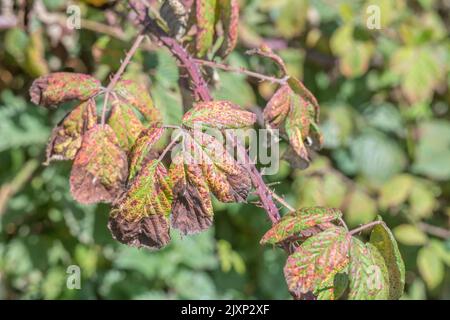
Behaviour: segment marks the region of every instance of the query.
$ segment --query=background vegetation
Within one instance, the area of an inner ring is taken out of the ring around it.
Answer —
[[[393,229],[406,264],[406,299],[450,299],[450,89],[450,0],[364,0],[241,0],[240,44],[226,63],[270,74],[277,70],[271,63],[258,57],[245,55],[245,51],[265,41],[286,60],[290,74],[301,77],[322,105],[321,126],[325,135],[325,148],[306,171],[291,170],[284,161],[277,175],[268,177],[274,188],[296,207],[318,205],[341,208],[350,227],[371,221],[379,214]],[[106,206],[80,206],[70,197],[68,185],[69,163],[60,162],[48,167],[41,165],[50,131],[70,107],[53,110],[38,108],[29,102],[28,89],[33,79],[48,72],[62,70],[90,73],[103,80],[116,70],[136,31],[126,20],[127,12],[122,2],[100,0],[75,2],[82,8],[82,30],[70,30],[65,27],[67,1],[57,0],[31,1],[11,1],[15,7],[4,6],[1,22],[16,18],[15,24],[1,23],[0,35],[0,299],[31,298],[134,299],[289,298],[282,270],[285,259],[283,251],[259,246],[259,239],[271,225],[263,212],[251,205],[215,203],[216,213],[214,228],[205,233],[182,239],[175,233],[169,248],[156,252],[133,249],[113,241],[106,226],[108,211]],[[176,124],[181,120],[182,108],[176,64],[167,51],[147,42],[126,71],[149,85],[156,105],[162,110],[166,123]],[[215,97],[229,99],[256,113],[276,89],[271,84],[257,82],[242,75],[219,72],[220,81],[215,90]],[[80,265],[82,272],[81,290],[66,289],[66,268],[72,264]],[[369,30],[366,26],[366,7],[373,3],[381,8],[381,30]],[[123,20],[108,13],[112,9],[122,13]]]

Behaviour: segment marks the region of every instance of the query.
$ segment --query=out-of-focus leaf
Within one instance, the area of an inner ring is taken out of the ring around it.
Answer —
[[[344,268],[348,265],[349,259],[348,252],[351,239],[343,228],[334,227],[326,230],[308,239],[301,245],[296,250],[288,259],[284,269],[284,272],[289,289],[291,293],[298,297],[308,293],[313,293],[318,288],[323,288],[325,284]]]
[[[318,207],[312,207],[308,208],[303,208],[293,212],[291,212],[283,216],[280,221],[271,228],[263,237],[260,242],[262,244],[276,244],[296,235],[302,237],[309,236],[333,225],[326,224],[343,216],[342,213],[337,209]]]
[[[82,100],[86,100],[100,91],[100,82],[91,76],[83,74],[75,73],[57,72],[39,78],[34,81],[30,89],[31,101],[36,104],[46,106],[50,106],[75,99]]]
[[[121,150],[118,141],[114,132],[108,125],[97,125],[85,133],[80,150],[76,155],[72,169],[70,179],[71,192],[74,198],[79,202],[83,204],[90,204],[98,202],[113,202],[122,193],[128,174],[128,164],[125,152]]]
[[[352,227],[367,223],[373,220],[377,215],[377,209],[376,202],[369,195],[364,192],[359,190],[355,190],[351,195],[349,201],[347,209],[345,211],[345,219],[348,225]]]
[[[444,279],[445,271],[443,262],[433,249],[432,247],[427,246],[420,249],[418,253],[417,260],[417,264],[419,271],[427,286],[431,290],[435,289],[442,281]]]
[[[47,147],[47,157],[46,164],[53,160],[70,160],[74,159],[75,155],[81,146],[84,133],[94,127],[97,121],[96,106],[94,100],[90,99],[89,101],[83,102],[66,115],[64,119],[53,129],[51,137]]]
[[[350,253],[349,278],[349,289],[348,300],[386,300],[389,296],[389,280],[387,268],[383,258],[377,248],[370,243],[365,244],[356,238],[352,238]]]
[[[235,129],[248,127],[253,125],[256,120],[256,115],[250,112],[243,110],[238,106],[228,101],[214,101],[212,102],[204,102],[198,103],[183,116],[183,124],[188,127],[203,126],[219,129]]]
[[[379,203],[381,207],[385,209],[390,207],[394,207],[399,205],[405,202],[410,194],[414,183],[413,177],[409,175],[405,174],[401,174],[393,177],[385,183],[383,185],[380,191]]]
[[[398,248],[397,242],[391,232],[384,223],[375,226],[372,231],[370,237],[370,244],[371,244],[378,249],[384,259],[389,275],[389,299],[398,300],[402,295],[404,290],[405,280],[405,266]]]
[[[415,226],[408,224],[403,224],[394,228],[393,232],[394,232],[396,238],[400,243],[411,246],[418,246],[422,245],[426,243],[428,238],[425,233]]]
[[[108,226],[116,240],[129,245],[139,247],[160,248],[166,245],[170,241],[170,237],[169,233],[170,227],[168,216],[171,210],[172,196],[172,186],[166,170],[164,166],[156,160],[151,160],[144,165],[141,171],[135,178],[130,188],[125,195],[112,210]]]

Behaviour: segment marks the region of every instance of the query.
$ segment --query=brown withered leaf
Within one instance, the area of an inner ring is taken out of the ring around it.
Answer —
[[[46,150],[47,157],[46,164],[48,164],[54,160],[72,160],[81,146],[83,134],[94,126],[97,121],[95,100],[91,99],[89,101],[83,102],[66,115],[64,118],[52,131],[51,137]]]
[[[30,89],[30,93],[31,101],[37,105],[50,106],[64,102],[77,99],[83,101],[88,99],[99,92],[101,88],[101,83],[93,77],[89,75],[77,73],[59,72],[46,75],[39,78],[34,81]]]
[[[70,186],[73,197],[79,202],[83,204],[90,204],[100,202],[112,202],[122,194],[128,174],[128,168],[127,157],[125,153],[120,147],[115,134],[111,128],[107,125],[96,125],[84,134],[81,147],[75,157],[70,178]]]
[[[125,196],[120,199],[111,212],[108,226],[116,240],[129,245],[139,247],[157,248],[158,249],[169,243],[170,239],[169,232],[170,228],[168,216],[170,215],[172,200],[172,187],[170,179],[164,166],[157,160],[151,160],[145,164],[140,172],[135,178]]]
[[[218,53],[223,59],[227,57],[233,50],[236,46],[238,38],[239,11],[239,4],[238,0],[217,0],[219,8],[220,15],[220,19],[222,22],[224,37],[223,43],[219,49]]]
[[[145,127],[136,115],[131,107],[125,103],[117,99],[113,99],[111,112],[108,121],[109,126],[112,128],[118,138],[119,144],[124,151],[130,151],[136,140],[141,132]]]
[[[182,121],[184,125],[191,128],[197,125],[218,129],[235,129],[249,127],[255,123],[256,119],[256,115],[250,112],[244,110],[237,105],[227,101],[212,101],[208,102],[202,102],[198,103],[184,115]]]
[[[139,111],[147,122],[147,124],[153,126],[161,123],[162,119],[161,115],[159,110],[154,106],[153,101],[147,89],[144,85],[138,83],[133,80],[127,79],[120,79],[116,85],[114,90],[131,105]]]
[[[164,128],[158,127],[152,127],[142,130],[131,150],[129,158],[129,176],[128,181],[131,182],[146,162],[151,160],[157,157],[158,155],[156,151],[152,150],[153,145],[160,139],[164,131]]]

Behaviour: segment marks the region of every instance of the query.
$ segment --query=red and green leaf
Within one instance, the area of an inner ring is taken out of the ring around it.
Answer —
[[[85,204],[90,204],[100,202],[113,202],[123,193],[125,184],[128,174],[128,167],[126,154],[121,148],[114,132],[108,125],[96,125],[85,133],[80,150],[76,154],[71,173],[70,180],[71,193],[78,202]]]
[[[216,0],[195,0],[196,22],[197,30],[195,40],[196,55],[199,57],[204,57],[208,51],[213,45],[215,29],[216,9]]]
[[[69,113],[65,117],[53,130],[50,140],[47,146],[47,157],[46,164],[53,160],[73,160],[82,143],[83,134],[94,126],[97,121],[96,108],[95,101],[91,99],[87,101],[82,103],[76,107]]]
[[[153,101],[145,86],[134,81],[129,79],[121,79],[116,85],[114,90],[132,106],[138,110],[142,115],[149,125],[155,125],[161,123],[162,120],[161,115],[159,110],[154,106]]]
[[[34,81],[30,89],[30,93],[31,101],[37,105],[50,106],[60,104],[60,103],[72,100],[79,100],[83,101],[87,100],[99,92],[101,88],[100,82],[92,76],[78,73],[58,72],[46,75],[39,78]]]
[[[202,102],[198,103],[183,116],[183,124],[188,127],[203,126],[218,129],[235,129],[249,127],[253,125],[256,121],[256,115],[242,109],[238,106],[228,101],[213,101],[209,102]]]
[[[129,174],[128,181],[131,182],[134,178],[141,170],[143,165],[148,161],[153,159],[157,157],[157,154],[152,148],[156,142],[160,139],[164,131],[164,128],[158,127],[153,127],[146,129],[142,130],[139,136],[134,144],[130,153],[130,159]]]
[[[384,223],[377,225],[371,230],[370,243],[378,249],[384,259],[389,275],[389,299],[396,300],[400,298],[404,292],[405,278],[405,266],[396,241],[393,235]]]
[[[224,35],[223,43],[219,49],[218,53],[222,58],[226,58],[233,50],[236,46],[238,38],[239,12],[239,5],[238,0],[217,0],[219,8],[220,14],[220,18],[222,22],[223,29]]]
[[[280,87],[275,93],[269,101],[266,106],[263,113],[264,118],[266,123],[269,128],[276,129],[280,127],[284,122],[290,110],[291,102],[291,97],[292,91],[287,84]]]
[[[131,107],[117,99],[112,100],[112,107],[110,115],[108,119],[108,123],[115,133],[122,149],[129,152],[141,132],[145,127],[136,115]]]
[[[375,248],[372,244],[368,243],[365,244],[356,238],[352,238],[350,253],[349,278],[349,287],[348,300],[386,300],[389,296],[389,280],[387,268],[383,258],[377,248]]]
[[[292,237],[298,236],[302,238],[305,236],[311,236],[310,232],[315,230],[319,232],[325,227],[330,227],[334,225],[330,224],[326,224],[342,217],[342,214],[340,210],[331,208],[315,207],[310,207],[308,208],[303,208],[285,215],[265,234],[261,240],[261,244],[276,244]],[[310,228],[317,227],[317,229],[312,229]]]
[[[169,215],[171,210],[172,196],[172,185],[165,168],[161,163],[156,160],[151,160],[146,163],[135,179],[124,197],[120,199],[111,212],[108,226],[116,240],[129,245],[139,247],[156,248],[158,249],[168,244],[170,240],[169,229],[170,231]]]
[[[338,227],[328,229],[309,238],[298,247],[294,253],[290,255],[284,268],[285,277],[290,291],[295,297],[300,298],[306,294],[314,293],[319,288],[324,288],[336,274],[342,271],[349,264],[349,257],[348,253],[351,239],[345,229]]]

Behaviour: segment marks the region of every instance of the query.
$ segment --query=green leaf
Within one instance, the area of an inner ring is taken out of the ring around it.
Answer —
[[[427,246],[420,249],[417,256],[417,266],[421,275],[427,286],[429,290],[433,290],[440,285],[444,278],[445,272],[445,268],[443,263],[439,256],[431,246]]]
[[[321,231],[321,226],[329,226],[325,223],[336,220],[342,217],[342,213],[338,209],[318,207],[312,207],[308,208],[303,208],[285,215],[264,235],[260,242],[262,244],[276,244],[296,235],[303,235],[307,234],[311,235]],[[312,228],[317,226],[318,228],[314,229]]]
[[[377,248],[376,248],[370,243],[365,244],[356,238],[352,238],[352,242],[350,252],[349,281],[349,289],[348,300],[386,300],[389,296],[389,278],[387,268],[383,258]]]
[[[129,245],[139,247],[160,248],[166,245],[170,240],[169,230],[170,226],[168,217],[171,211],[172,197],[172,185],[170,179],[164,166],[156,160],[151,160],[144,165],[141,171],[135,178],[132,184],[124,197],[116,204],[111,213],[108,226],[116,240]]]
[[[355,190],[351,195],[349,201],[347,209],[345,211],[345,219],[349,226],[352,227],[367,223],[372,221],[376,218],[377,214],[377,208],[376,203],[369,195],[364,192],[359,190]]]
[[[88,99],[100,91],[101,85],[99,81],[91,76],[83,74],[77,73],[58,72],[43,76],[35,80],[30,88],[30,96],[33,103],[44,106],[50,106],[77,99],[83,101]]]
[[[183,116],[183,124],[188,127],[203,126],[219,129],[235,129],[248,127],[253,125],[256,120],[256,115],[242,109],[238,106],[228,101],[214,101],[210,102],[202,102],[198,103]]]
[[[410,193],[413,186],[414,180],[412,176],[406,174],[402,174],[393,177],[385,183],[383,185],[380,191],[379,203],[381,208],[385,209],[398,206],[406,201]]]
[[[389,299],[397,300],[401,297],[404,291],[405,279],[405,268],[404,263],[398,248],[397,242],[391,232],[383,222],[382,224],[376,225],[373,229],[370,236],[370,243],[378,249],[384,259],[389,275]]]
[[[421,231],[418,227],[410,224],[403,224],[394,228],[393,231],[397,240],[403,244],[411,246],[418,246],[422,245],[426,243],[428,239],[425,233]]]
[[[299,298],[308,293],[312,293],[318,288],[324,288],[335,275],[341,271],[348,265],[349,259],[348,253],[351,239],[344,228],[334,227],[326,230],[306,240],[303,244],[298,247],[294,253],[290,255],[284,268],[284,272],[288,287],[291,293]]]
[[[73,197],[79,202],[83,204],[90,204],[98,202],[113,202],[123,191],[128,174],[128,164],[125,152],[120,147],[115,134],[111,128],[107,125],[97,125],[85,133],[81,147],[75,157],[70,178],[70,187]]]

